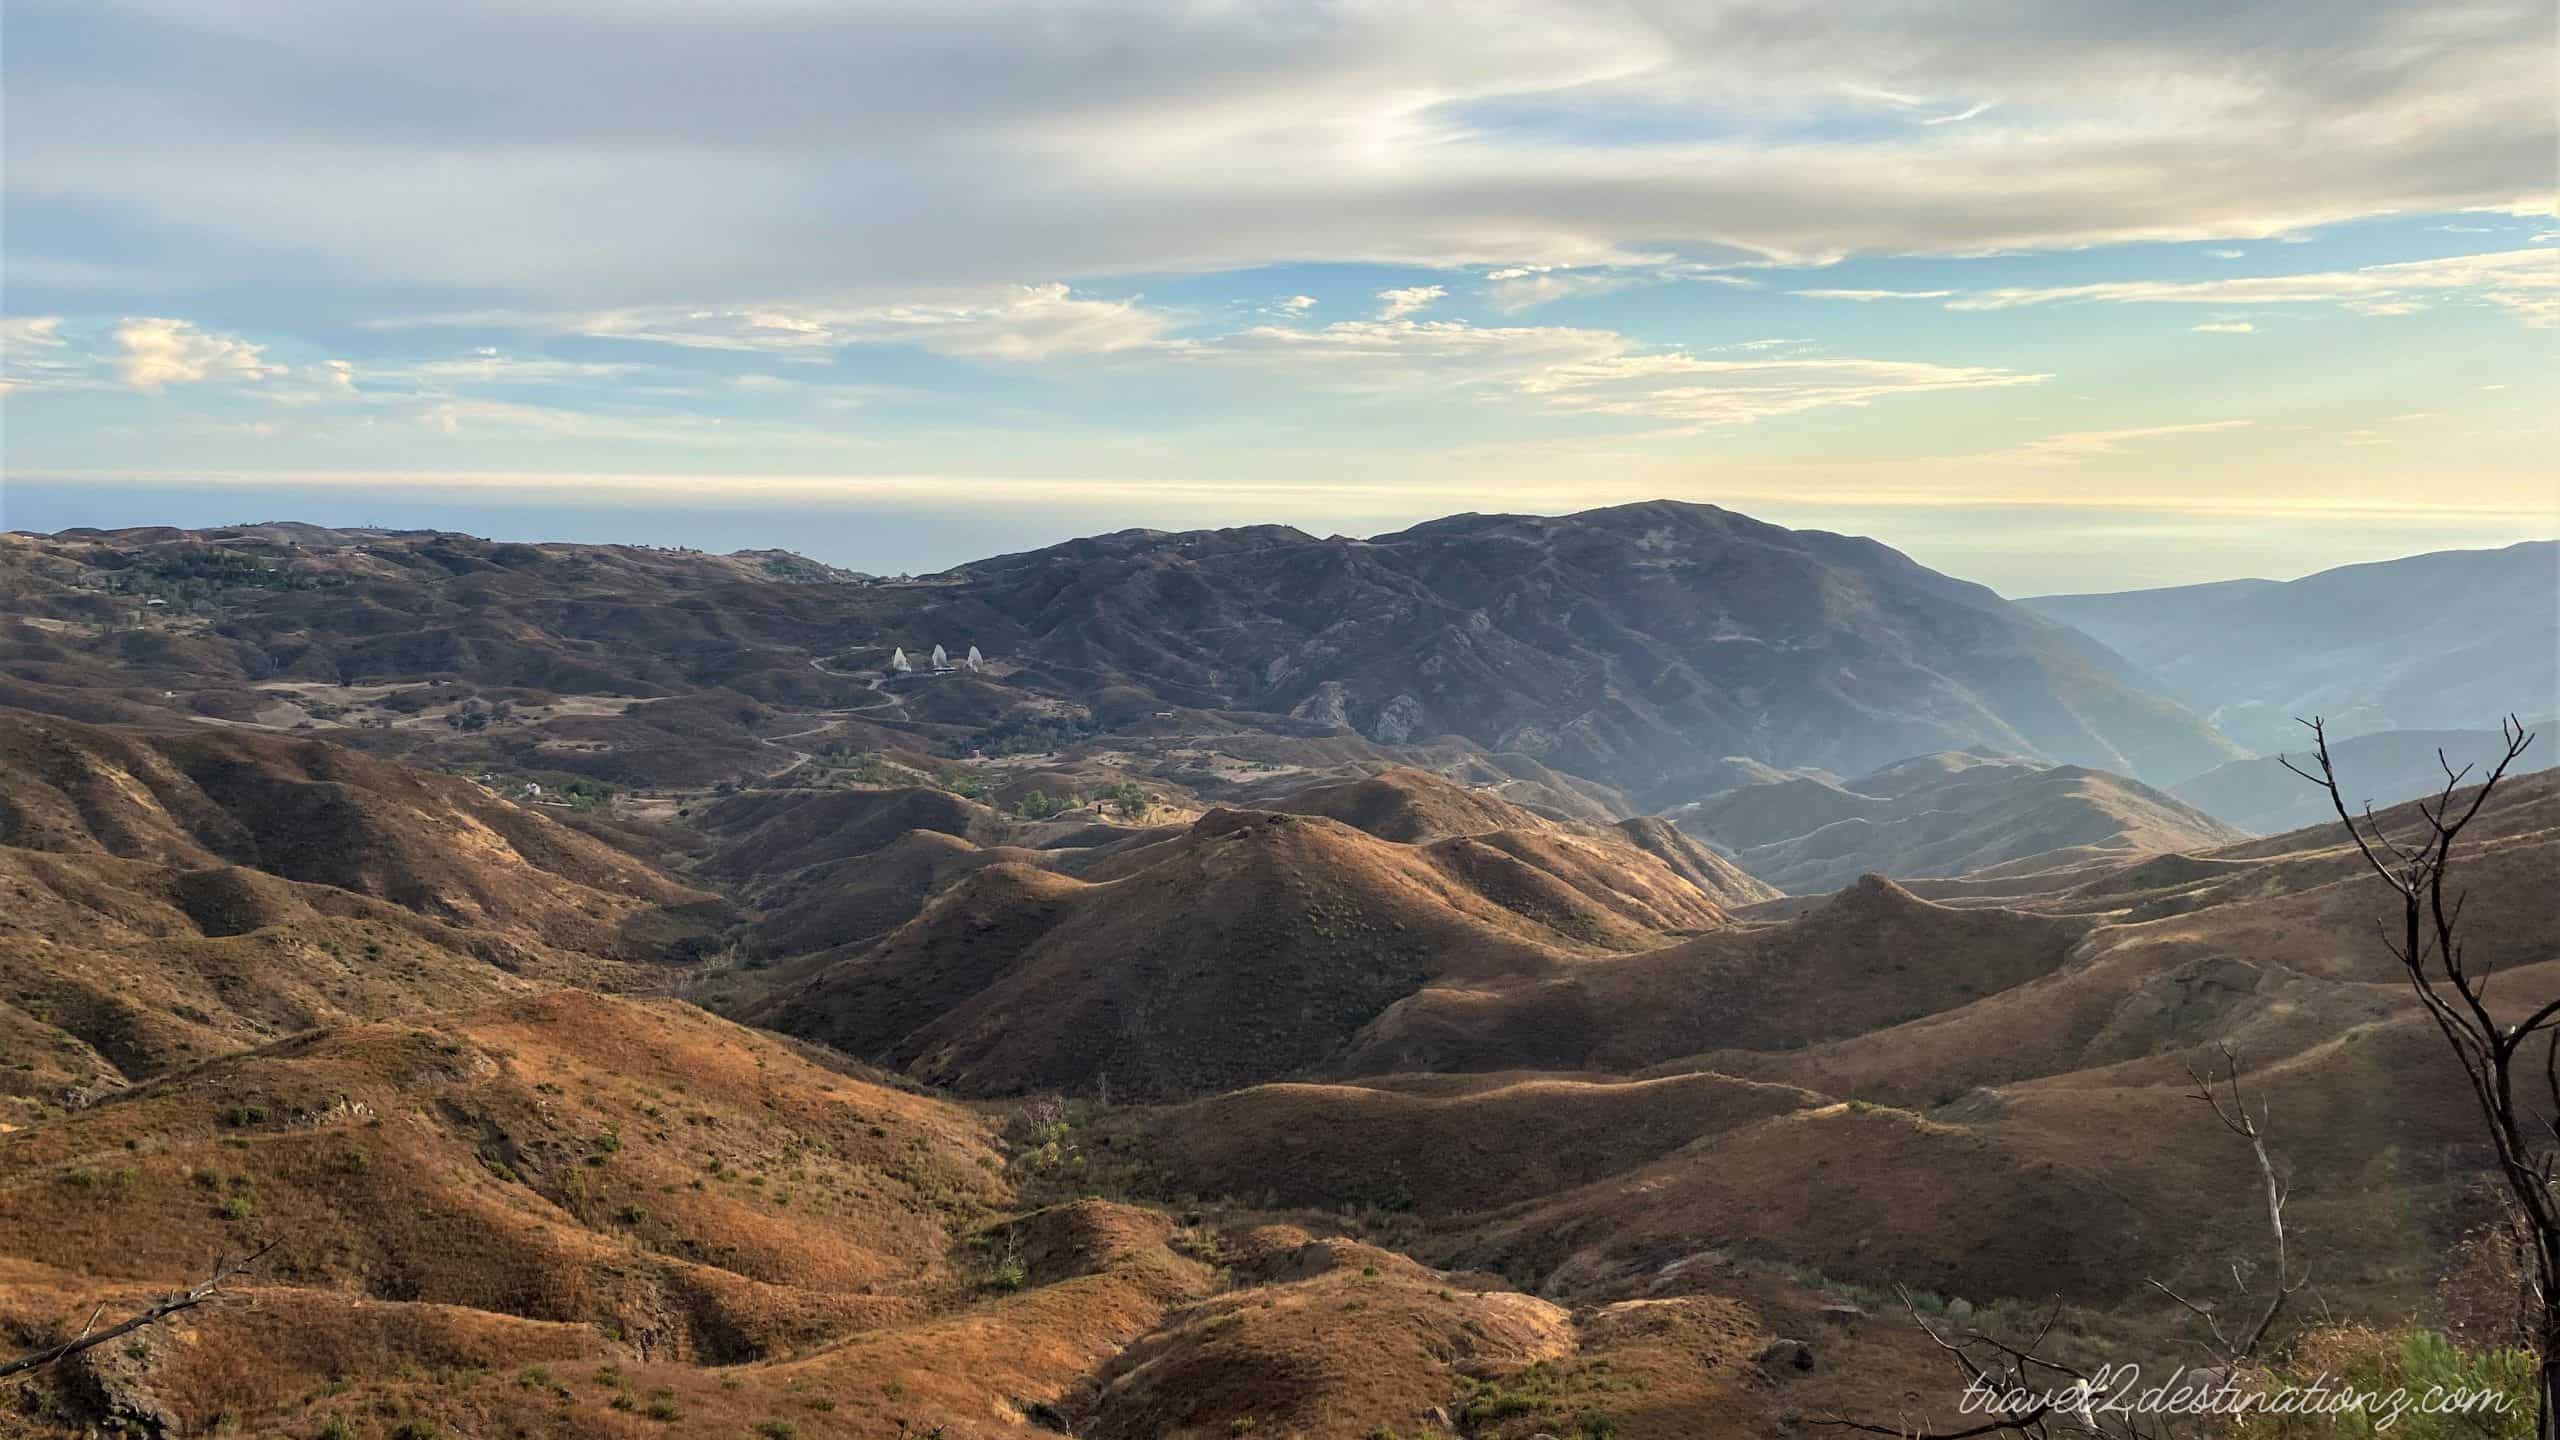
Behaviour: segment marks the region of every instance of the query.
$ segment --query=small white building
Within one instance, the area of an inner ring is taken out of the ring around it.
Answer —
[[[969,649],[964,663],[967,670],[974,673],[982,671],[984,662],[980,650],[973,644]]]
[[[907,674],[912,673],[913,666],[905,654],[902,647],[895,647],[888,666],[891,672],[897,674]]]
[[[938,644],[933,647],[930,658],[931,669],[938,673],[949,671],[953,668],[943,645]]]

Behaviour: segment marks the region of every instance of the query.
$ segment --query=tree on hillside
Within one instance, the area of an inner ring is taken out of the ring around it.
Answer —
[[[2476,767],[2456,768],[2438,751],[2445,782],[2439,794],[2416,805],[2424,827],[2406,843],[2389,836],[2367,805],[2360,819],[2345,800],[2320,718],[2304,721],[2312,733],[2315,771],[2283,760],[2287,768],[2322,788],[2365,863],[2400,897],[2397,928],[2386,926],[2383,939],[2464,1072],[2490,1137],[2524,1255],[2528,1290],[2523,1330],[2539,1361],[2537,1437],[2560,1440],[2560,996],[2498,997],[2499,1008],[2522,1018],[2502,1024],[2490,1002],[2491,967],[2468,960],[2459,926],[2468,893],[2447,881],[2457,842],[2535,736],[2511,715],[2500,724],[2505,750],[2466,798],[2460,792]]]

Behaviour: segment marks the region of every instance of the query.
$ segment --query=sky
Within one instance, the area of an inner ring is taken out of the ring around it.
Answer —
[[[1271,522],[1368,535],[1459,510],[1557,512],[1657,496],[1712,502],[1787,525],[1862,533],[2013,595],[2263,575],[2560,533],[2554,8],[2546,1],[1871,0],[1867,3],[960,0],[886,5],[795,0],[369,0],[11,0],[0,26],[6,109],[0,219],[0,529],[309,519],[451,528],[507,538],[786,547],[882,574],[924,570],[1100,530]]]

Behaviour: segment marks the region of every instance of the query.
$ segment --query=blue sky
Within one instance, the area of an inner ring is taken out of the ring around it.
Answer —
[[[2278,574],[2411,551],[2551,535],[2560,524],[2550,346],[2560,319],[2547,4],[1663,4],[1011,4],[594,4],[17,3],[8,8],[0,526],[34,528],[290,517],[441,525],[506,536],[792,547],[868,570],[924,569],[1103,528],[1273,522],[1366,534],[1457,510],[1562,510],[1658,495],[1713,501],[1784,523],[1863,532],[2014,594]]]

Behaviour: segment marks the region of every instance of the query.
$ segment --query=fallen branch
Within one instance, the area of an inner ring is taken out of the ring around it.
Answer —
[[[209,1279],[187,1290],[168,1296],[103,1331],[93,1330],[105,1307],[102,1302],[75,1338],[30,1352],[0,1365],[0,1378],[30,1372],[158,1322],[172,1315],[201,1306],[221,1297],[225,1283],[247,1271],[274,1249],[278,1241],[270,1240],[235,1263],[226,1256],[218,1258]]]

